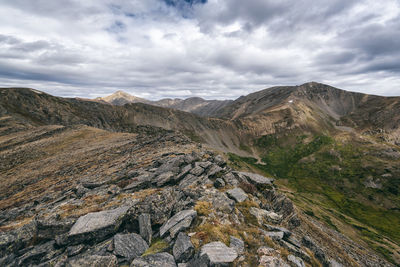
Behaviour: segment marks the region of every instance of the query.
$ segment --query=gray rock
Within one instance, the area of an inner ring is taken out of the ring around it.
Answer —
[[[219,166],[216,164],[212,164],[210,168],[209,166],[209,170],[207,172],[207,176],[212,177],[218,173],[220,173],[223,169]]]
[[[224,181],[228,184],[232,186],[237,186],[239,183],[235,176],[232,172],[230,172],[226,174],[223,177]]]
[[[207,255],[210,260],[210,265],[224,264],[228,264],[233,262],[238,256],[238,254],[236,250],[232,248],[227,247],[226,245],[221,242],[212,242],[203,246],[201,249],[200,255],[202,255],[207,254]]]
[[[225,181],[223,179],[219,178],[218,177],[214,183],[214,186],[217,188],[221,188],[225,186]]]
[[[190,173],[196,176],[200,176],[204,171],[204,169],[202,167],[198,166],[194,167],[193,169],[191,169]]]
[[[116,256],[112,255],[108,256],[90,255],[85,255],[87,256],[76,258],[71,259],[66,263],[66,267],[116,267],[118,266],[118,262]]]
[[[157,187],[161,187],[168,183],[169,183],[174,180],[175,180],[175,176],[174,172],[170,171],[166,172],[165,172],[158,175],[153,182],[153,183],[157,185]]]
[[[197,162],[195,163],[195,167],[199,166],[200,167],[204,169],[208,169],[212,164],[212,162],[208,161],[203,161],[205,162],[201,161],[203,162]]]
[[[237,202],[239,203],[245,201],[248,197],[246,193],[240,188],[236,187],[236,188],[231,189],[226,192],[229,197],[233,199]]]
[[[81,244],[80,245],[72,246],[67,248],[67,253],[68,257],[76,256],[77,255],[81,253],[85,248],[85,246]]]
[[[274,180],[273,178],[268,178],[258,174],[245,172],[238,172],[237,174],[240,176],[244,176],[250,182],[257,185],[272,185]]]
[[[230,237],[230,247],[236,250],[238,254],[242,254],[244,251],[244,241],[241,240],[241,239],[231,236]]]
[[[189,236],[181,232],[178,235],[177,239],[173,247],[173,254],[176,261],[177,262],[187,262],[193,255],[194,251],[194,247],[191,241]]]
[[[149,248],[148,244],[144,241],[140,235],[133,233],[129,234],[119,234],[115,235],[113,240],[114,248],[114,254],[120,257],[123,257],[126,261],[130,262],[135,258],[140,256]]]
[[[200,185],[204,177],[199,177],[191,174],[187,174],[184,179],[180,181],[179,186],[180,189],[184,189],[191,186],[196,185]]]
[[[37,222],[37,237],[40,239],[53,239],[58,235],[60,235],[68,232],[76,221],[75,219],[68,219],[60,221],[53,219],[39,219],[35,222]]]
[[[262,224],[264,219],[265,219],[270,222],[278,224],[282,221],[282,215],[280,215],[274,212],[261,209],[253,207],[252,206],[249,210],[250,213],[258,219],[259,224]]]
[[[179,212],[169,219],[165,224],[161,226],[160,231],[160,236],[162,237],[172,228],[182,221],[183,221],[187,218],[190,218],[190,223],[191,223],[193,219],[197,216],[197,212],[194,210],[184,210],[180,212]]]
[[[186,166],[182,168],[181,172],[176,176],[176,181],[180,181],[182,179],[189,173],[192,168],[191,164],[190,164],[186,165]]]
[[[264,224],[265,227],[270,231],[282,232],[284,233],[284,237],[282,238],[287,239],[292,235],[292,232],[287,229],[283,227],[275,226],[267,224]]]
[[[175,238],[178,233],[185,230],[189,228],[193,220],[193,218],[189,216],[190,217],[187,217],[180,222],[178,223],[174,226],[170,228],[169,232],[172,239]]]
[[[226,163],[222,156],[220,155],[218,155],[214,157],[214,161],[217,165],[222,166],[226,165]]]
[[[147,172],[143,174],[138,176],[138,177],[133,178],[131,183],[125,187],[124,188],[125,191],[129,191],[138,190],[144,189],[150,186],[151,184],[152,179],[156,176],[154,175],[156,174]]]
[[[152,237],[151,217],[150,215],[151,214],[143,213],[138,217],[139,227],[139,231],[142,238],[149,244],[151,243]]]
[[[76,244],[80,243],[84,241],[94,240],[99,241],[104,240],[107,236],[116,232],[121,224],[129,208],[127,207],[121,207],[116,209],[103,211],[99,212],[89,213],[79,218],[68,233],[68,239],[72,244]]]
[[[235,205],[235,201],[227,197],[226,193],[220,192],[215,192],[217,193],[213,195],[211,200],[212,204],[216,211],[219,211],[225,213],[231,213],[234,209]]]
[[[180,169],[179,167],[185,163],[185,161],[184,156],[177,156],[179,157],[174,157],[170,159],[168,159],[168,161],[164,163],[159,167],[158,167],[156,171],[156,175],[167,172],[173,172],[174,174],[178,174]]]
[[[259,267],[289,267],[291,266],[286,263],[285,263],[281,257],[275,256],[261,256],[259,262]]]
[[[158,254],[148,255],[143,257],[135,258],[137,259],[133,260],[129,267],[174,267],[178,266],[176,264],[173,256],[167,253],[156,253]]]
[[[44,257],[48,254],[56,256],[58,252],[54,253],[55,251],[54,245],[55,243],[54,241],[50,241],[48,242],[34,247],[30,250],[21,256],[18,260],[18,265],[21,266],[26,266],[30,264],[37,264],[42,261],[42,258],[46,258]]]
[[[291,254],[287,257],[289,264],[293,267],[305,267],[305,265],[302,259]]]
[[[204,254],[198,257],[193,259],[187,263],[187,267],[206,267],[210,266],[210,259],[207,254]]]
[[[284,232],[267,232],[266,235],[267,236],[274,240],[279,240],[283,239],[284,235]]]

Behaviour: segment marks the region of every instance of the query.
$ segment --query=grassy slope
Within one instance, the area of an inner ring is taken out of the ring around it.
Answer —
[[[380,177],[387,172],[387,166],[400,166],[398,160],[387,159],[374,155],[375,147],[364,143],[354,138],[333,138],[325,136],[305,136],[278,138],[270,134],[255,141],[255,145],[261,153],[263,164],[257,164],[255,159],[239,157],[230,153],[230,161],[238,167],[246,166],[268,175],[273,175],[278,179],[277,183],[294,193],[290,195],[297,204],[306,214],[316,217],[337,230],[355,239],[362,240],[389,260],[393,262],[396,257],[392,252],[397,250],[400,243],[400,211],[399,180],[394,177],[390,179]],[[379,178],[382,183],[382,189],[366,188],[363,183],[370,176]],[[388,207],[385,203],[390,203],[392,208]]]

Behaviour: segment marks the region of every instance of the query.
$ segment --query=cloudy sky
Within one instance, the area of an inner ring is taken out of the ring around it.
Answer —
[[[98,97],[120,90],[150,99],[197,96],[212,99],[232,98],[275,85],[294,85],[312,81],[323,82],[343,89],[383,95],[400,95],[400,1],[396,0],[301,0],[72,0],[0,0],[0,87],[15,86],[35,88],[59,96]]]

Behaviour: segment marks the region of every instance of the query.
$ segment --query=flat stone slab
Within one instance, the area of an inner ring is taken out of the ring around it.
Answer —
[[[279,240],[283,239],[284,235],[284,232],[267,232],[266,235],[267,236],[274,240]]]
[[[237,202],[239,203],[245,201],[248,197],[246,193],[240,188],[236,187],[236,188],[231,189],[226,192],[229,197],[233,199]]]
[[[109,256],[89,255],[86,256],[78,258],[70,259],[66,264],[67,267],[96,267],[100,266],[109,267],[116,267],[118,266],[118,262],[116,256],[113,255]]]
[[[181,232],[178,236],[176,241],[173,247],[173,253],[174,257],[177,262],[185,262],[189,260],[193,254],[194,252],[194,247],[191,241],[189,236]]]
[[[204,255],[205,253],[209,257],[211,265],[229,263],[233,262],[238,256],[238,255],[237,251],[233,248],[227,247],[224,243],[217,241],[219,242],[212,242],[205,245],[201,248],[200,256]]]
[[[195,210],[189,209],[191,210],[184,210],[180,212],[179,212],[170,218],[165,224],[161,226],[160,231],[160,236],[162,237],[172,228],[178,224],[183,221],[190,220],[189,226],[194,218],[197,216],[197,212]]]
[[[125,258],[128,262],[130,262],[135,258],[141,256],[149,247],[145,240],[139,235],[134,233],[130,233],[132,234],[119,234],[115,235],[113,240],[114,242],[114,254],[121,257]]]
[[[272,185],[274,180],[273,178],[268,178],[258,174],[246,172],[238,172],[239,175],[243,175],[244,176],[251,182],[257,185]]]
[[[177,266],[175,262],[174,257],[168,253],[157,253],[155,254],[137,258],[135,260],[134,259],[130,265],[130,267],[175,267]]]
[[[90,213],[80,217],[70,230],[68,234],[68,238],[72,243],[76,243],[82,241],[86,241],[91,239],[95,239],[99,241],[103,239],[108,235],[116,232],[121,224],[123,218],[126,214],[129,208],[130,207],[121,207],[116,209]]]

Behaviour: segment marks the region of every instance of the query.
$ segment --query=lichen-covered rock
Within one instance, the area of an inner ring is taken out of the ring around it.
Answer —
[[[238,254],[242,254],[244,252],[245,246],[244,241],[238,238],[231,236],[230,237],[230,247],[236,250]]]
[[[169,231],[174,227],[183,221],[184,222],[186,222],[186,220],[190,220],[189,226],[194,218],[197,216],[197,212],[194,210],[184,210],[180,212],[179,212],[169,219],[160,229],[160,236],[163,237]]]
[[[207,255],[210,260],[210,265],[224,264],[228,264],[233,262],[238,256],[238,255],[237,251],[233,248],[228,247],[224,244],[221,242],[212,242],[203,246],[201,249],[200,255],[208,254]]]
[[[134,259],[130,265],[130,267],[175,267],[177,266],[175,262],[174,257],[168,253],[163,252],[165,253],[158,253],[141,257]]]
[[[99,241],[104,240],[108,236],[116,232],[120,226],[129,208],[130,207],[121,207],[116,209],[103,211],[99,212],[89,213],[79,218],[70,230],[68,234],[68,239],[71,244],[76,244],[80,243],[84,241],[94,240]]]
[[[181,233],[178,234],[177,238],[173,247],[173,254],[176,261],[177,262],[187,262],[192,256],[194,252],[194,247],[191,241],[189,236],[181,232]]]
[[[293,267],[305,267],[305,265],[302,259],[291,254],[287,257],[289,264]]]
[[[245,201],[248,197],[246,193],[240,188],[236,187],[236,188],[231,189],[226,192],[229,197],[233,199],[237,202],[239,203]]]
[[[66,267],[116,267],[118,266],[118,262],[116,256],[112,255],[107,256],[91,255],[86,255],[79,257],[70,259],[66,264]]]
[[[152,235],[151,218],[150,214],[145,213],[141,213],[138,218],[139,228],[139,232],[142,238],[149,244],[151,243]]]
[[[115,235],[113,240],[114,248],[114,254],[125,259],[128,262],[130,262],[135,258],[142,255],[148,248],[148,244],[144,241],[140,235],[133,233],[129,234],[119,234]]]
[[[39,219],[35,222],[37,222],[37,237],[40,239],[53,239],[58,235],[68,232],[76,221],[76,219],[73,219],[57,220],[53,218],[51,219]]]
[[[261,186],[272,185],[274,180],[273,178],[268,178],[258,174],[245,172],[237,172],[237,174],[239,177],[241,176],[246,178],[248,182]]]

